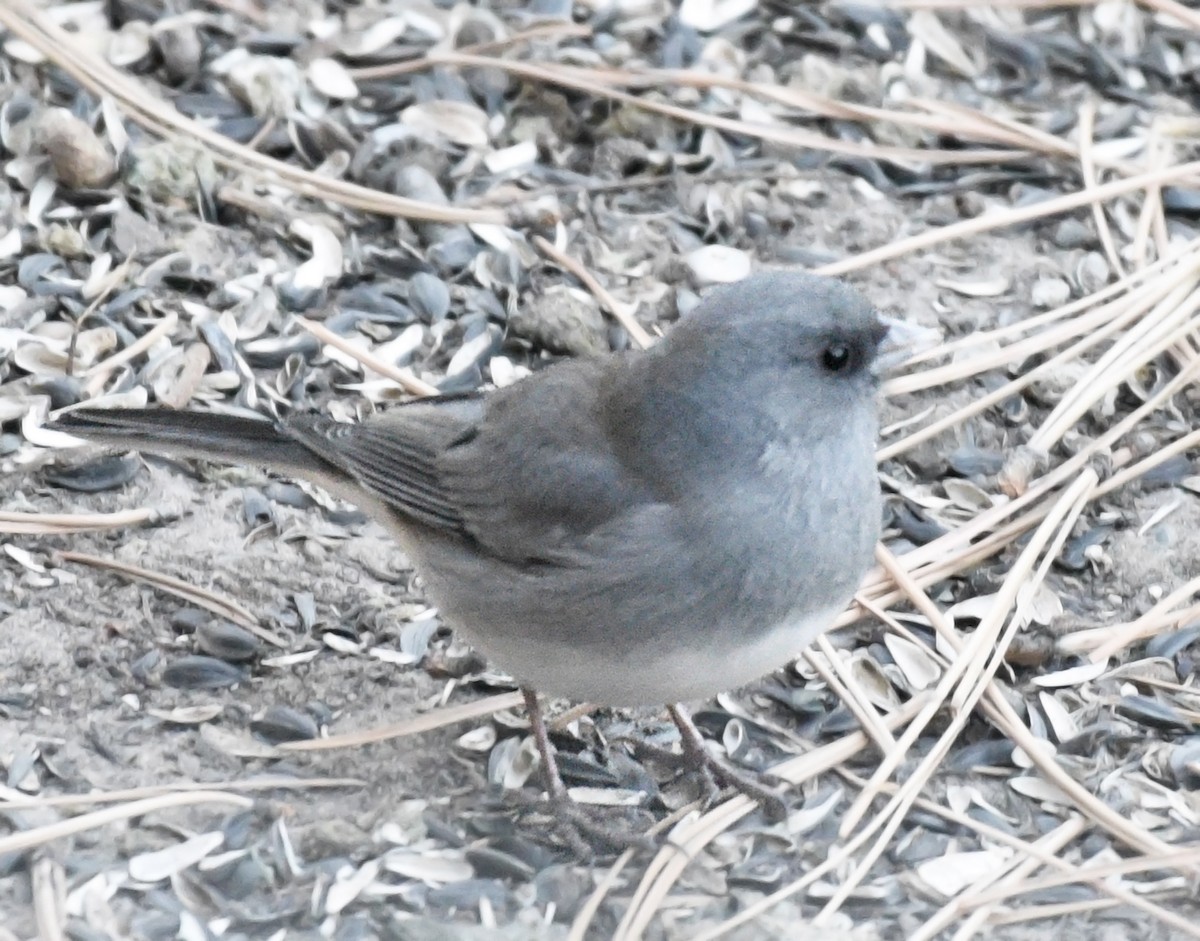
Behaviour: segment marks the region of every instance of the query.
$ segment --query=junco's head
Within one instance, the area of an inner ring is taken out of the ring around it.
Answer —
[[[683,317],[656,348],[656,355],[670,360],[676,392],[698,386],[724,398],[734,412],[760,408],[788,418],[789,428],[821,430],[862,416],[873,431],[877,377],[872,367],[889,328],[862,296],[841,282],[807,273],[779,271],[765,273],[711,290],[700,305]]]
[[[764,363],[772,361],[772,348],[780,365],[821,365],[825,372],[867,364],[887,331],[872,305],[860,294],[841,281],[801,272],[769,271],[740,282],[720,286],[707,293],[702,303],[682,318],[667,340],[700,333],[710,337],[725,336],[730,345],[751,349]],[[828,363],[822,353],[838,346],[849,356],[832,355]]]

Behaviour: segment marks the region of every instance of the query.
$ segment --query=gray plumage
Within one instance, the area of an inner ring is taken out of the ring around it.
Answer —
[[[814,639],[849,600],[870,561],[879,526],[879,493],[874,462],[876,381],[870,367],[886,330],[865,300],[839,282],[808,275],[772,272],[714,291],[651,350],[558,364],[501,391],[414,401],[350,426],[311,414],[272,422],[195,412],[83,409],[65,414],[56,428],[119,446],[259,465],[323,484],[386,524],[409,554],[449,623],[523,683],[544,692],[608,705],[685,701],[744,684],[786,661]]]

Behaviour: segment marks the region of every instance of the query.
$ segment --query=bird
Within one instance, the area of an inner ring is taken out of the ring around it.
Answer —
[[[684,704],[746,685],[798,656],[845,609],[870,564],[880,531],[881,498],[874,456],[881,353],[894,330],[859,293],[842,281],[797,271],[768,271],[713,289],[649,348],[559,361],[503,388],[414,399],[350,424],[313,412],[266,418],[194,410],[77,408],[60,413],[52,428],[121,448],[251,465],[316,483],[384,525],[421,575],[429,597],[452,628],[515,678],[524,696],[550,800],[563,809],[571,804],[548,737],[538,693],[613,707],[665,705],[681,733],[683,752],[703,772],[777,808],[777,792],[741,774],[708,751]]]

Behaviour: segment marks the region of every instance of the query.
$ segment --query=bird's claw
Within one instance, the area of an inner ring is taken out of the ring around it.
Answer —
[[[557,792],[545,792],[536,796],[521,792],[516,801],[549,818],[550,827],[576,856],[583,858],[594,857],[598,848],[610,852],[622,852],[626,850],[639,850],[654,851],[657,847],[656,841],[644,831],[636,830],[630,822],[599,818],[595,809],[575,802],[565,790]]]

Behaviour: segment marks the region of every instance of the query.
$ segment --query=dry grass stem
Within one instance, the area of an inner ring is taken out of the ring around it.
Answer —
[[[1093,662],[1104,662],[1120,651],[1178,622],[1190,609],[1180,612],[1176,611],[1180,604],[1193,598],[1200,590],[1200,575],[1172,591],[1153,606],[1145,614],[1128,624],[1109,627],[1097,632],[1102,641],[1091,650],[1089,657]],[[1195,438],[1200,442],[1200,432]]]
[[[994,681],[986,690],[985,713],[1018,747],[1022,748],[1045,777],[1069,795],[1075,807],[1126,844],[1145,853],[1161,857],[1171,851],[1171,847],[1118,814],[1076,782],[1054,760],[1039,749],[1037,741],[1017,715],[1011,704]],[[947,643],[958,650],[961,644],[941,613],[915,584],[899,562],[889,553],[883,551],[878,554],[882,564]],[[1093,482],[1087,481],[1094,497],[1098,491]],[[1053,553],[1047,553],[1047,560],[1053,557]],[[1064,525],[1063,533],[1070,528]]]
[[[417,396],[429,396],[438,394],[438,388],[413,375],[410,371],[398,368],[376,357],[320,324],[302,317],[296,317],[296,323],[320,341],[352,357],[367,369],[395,382],[407,393]]]
[[[756,82],[694,70],[644,68],[637,70],[572,68],[573,75],[625,88],[654,89],[675,86],[703,89],[719,88],[761,98],[824,118],[875,124],[888,123],[918,129],[975,143],[1003,144],[1021,152],[1027,151],[1076,158],[1075,148],[1060,137],[962,105],[914,98],[905,103],[909,110],[875,107],[837,99],[794,87]]]
[[[970,567],[997,553],[1045,516],[1045,508],[1037,504],[1060,486],[1072,479],[1097,455],[1104,453],[1148,416],[1160,408],[1194,379],[1198,368],[1190,366],[1169,381],[1145,402],[1069,458],[1045,473],[1020,494],[1007,502],[980,513],[976,517],[938,538],[905,554],[902,563],[915,585],[923,587]],[[1100,496],[1128,483],[1175,453],[1179,453],[1200,443],[1200,433],[1192,433],[1098,485],[1096,495]],[[866,576],[859,593],[885,608],[903,597],[891,587],[889,578],[878,568]],[[836,621],[837,627],[852,623],[858,616],[848,610]]]
[[[1084,878],[1090,881],[1108,880],[1118,876],[1153,871],[1195,871],[1200,865],[1200,844],[1174,849],[1159,855],[1146,855],[1111,863],[1082,866],[1078,871],[1045,875],[1036,879],[998,886],[978,894],[971,902],[976,905],[989,905],[1004,902],[1016,895],[1046,890],[1075,883]]]
[[[990,114],[959,102],[916,97],[907,103],[941,119],[930,129],[945,128],[940,132],[952,136],[967,135],[964,139],[974,139],[984,142],[1008,143],[1015,148],[1042,153],[1047,156],[1074,159],[1078,151],[1067,139],[995,113]],[[900,123],[910,123],[894,117]]]
[[[940,816],[976,833],[985,840],[1015,849],[1025,857],[1063,873],[1075,873],[1078,882],[1086,882],[1099,892],[1110,895],[1115,902],[1139,909],[1149,916],[1178,929],[1183,924],[1188,925],[1184,932],[1193,937],[1200,937],[1200,927],[1192,924],[1174,913],[1143,898],[1130,889],[1113,881],[1093,875],[1090,868],[1070,863],[1045,847],[1041,841],[1030,843],[1019,839],[1006,832],[981,823],[971,816],[955,812],[937,803],[922,799],[914,805],[925,811]],[[969,888],[949,902],[908,941],[929,941],[972,907],[964,894],[973,890]],[[1073,813],[1054,833],[1074,832],[1082,818]],[[974,924],[969,920],[964,927],[974,930]],[[948,921],[944,913],[953,913]],[[889,783],[888,788],[894,790],[896,786]]]
[[[608,868],[576,915],[566,937],[566,941],[585,941],[588,930],[605,897],[615,888],[621,872],[635,858],[636,852],[631,849],[623,852],[613,864]],[[657,835],[669,830],[696,813],[697,804],[693,803],[680,808],[659,821],[647,831],[648,835]]]
[[[296,778],[269,775],[224,782],[194,782],[186,781],[109,791],[97,791],[84,794],[67,794],[51,796],[34,796],[6,787],[0,787],[0,810],[94,806],[98,804],[121,803],[168,794],[202,791],[245,792],[276,790],[284,791],[333,788],[357,788],[366,786],[368,782],[353,778]]]
[[[11,534],[59,534],[103,531],[137,526],[158,521],[161,517],[160,512],[149,507],[109,513],[81,514],[57,514],[14,512],[8,511],[0,512],[0,533]]]
[[[321,751],[360,746],[418,734],[491,715],[496,712],[520,706],[524,700],[520,691],[497,695],[451,707],[441,707],[424,714],[391,725],[319,739],[283,743],[275,747],[281,752],[300,751]]]
[[[804,658],[849,709],[883,755],[889,755],[895,747],[896,741],[887,728],[881,721],[878,714],[841,656],[825,635],[820,635],[815,643],[815,651],[812,646],[803,653]]]
[[[815,271],[820,274],[835,276],[855,271],[946,242],[967,238],[997,229],[1059,214],[1149,187],[1190,181],[1200,175],[1200,161],[1194,161],[1159,170],[1151,171],[1031,205],[1016,207],[932,229],[820,267]]]
[[[1015,910],[1003,909],[993,912],[989,919],[989,925],[996,927],[1012,924],[1019,924],[1037,921],[1049,921],[1075,914],[1094,913],[1115,907],[1119,903],[1112,899],[1101,899],[1097,898],[1073,902],[1053,903],[1031,906]]]
[[[1089,100],[1080,109],[1078,125],[1080,167],[1085,190],[1093,190],[1098,186],[1093,150],[1093,137],[1096,107],[1093,101]],[[1112,268],[1120,277],[1124,277],[1126,273],[1115,243],[1102,201],[1094,201],[1091,206],[1091,210],[1101,244]]]
[[[936,815],[975,833],[985,840],[1015,849],[1021,853],[1061,872],[1077,874],[1077,881],[1090,883],[1100,892],[1109,894],[1117,902],[1131,906],[1164,923],[1176,927],[1184,920],[1174,913],[1152,903],[1119,884],[1091,875],[1091,871],[1068,862],[1038,843],[1030,843],[939,803],[920,797],[913,805],[926,812]],[[697,936],[693,941],[712,941],[749,922],[770,907],[762,901]],[[962,914],[957,897],[941,910],[955,909],[955,916],[935,931],[927,931],[925,925],[910,941],[937,933]],[[840,767],[836,772],[856,788],[866,787],[865,780]],[[899,786],[888,781],[882,789],[889,794],[896,794]],[[1200,927],[1188,925],[1188,936],[1200,936]],[[783,891],[792,894],[792,886],[787,886]],[[941,921],[945,916],[940,913],[934,917]],[[1077,814],[1068,820],[1082,820]]]
[[[178,315],[171,311],[163,315],[150,330],[110,357],[92,366],[83,376],[94,383],[93,387],[97,390],[102,387],[111,373],[119,367],[138,358],[174,332],[178,322]]]
[[[948,752],[994,676],[1015,633],[1025,622],[1018,599],[1021,590],[1034,591],[1086,504],[1097,481],[1094,474],[1086,471],[1058,500],[1008,572],[989,609],[968,641],[959,644],[955,657],[922,710],[899,738],[893,758],[883,760],[868,784],[845,815],[839,830],[844,839],[854,830],[877,790],[878,784],[895,770],[898,756],[903,756],[943,704],[950,702],[954,715],[945,731],[877,817],[888,818],[875,843],[822,909],[822,917],[837,911],[883,851],[917,797]],[[933,623],[948,640],[957,641],[952,627],[940,615]]]
[[[1086,655],[1095,664],[1108,658],[1097,654],[1107,653],[1115,634],[1120,636],[1122,650],[1141,639],[1151,637],[1165,631],[1175,630],[1200,617],[1200,603],[1180,608],[1165,610],[1152,617],[1143,616],[1135,621],[1089,629],[1083,629],[1059,638],[1056,644],[1056,650],[1064,654]],[[1139,678],[1139,682],[1157,684],[1162,681]],[[1135,630],[1131,628],[1133,624],[1139,625]],[[1175,691],[1186,691],[1186,687]],[[1115,650],[1107,656],[1116,654]]]
[[[460,46],[455,51],[466,54],[487,55],[540,39],[587,38],[593,33],[586,25],[567,22],[549,22],[517,32],[500,39]],[[359,81],[366,81],[390,78],[431,68],[434,64],[426,54],[407,61],[375,66],[360,67],[348,70],[352,77]]]
[[[880,462],[896,457],[919,444],[962,424],[970,418],[1003,401],[1037,381],[1051,376],[1098,344],[1113,337],[1124,327],[1140,319],[1151,305],[1158,302],[1179,280],[1195,278],[1200,271],[1200,253],[1189,263],[1128,296],[1105,306],[1089,315],[1086,322],[1088,329],[1080,339],[1058,354],[991,391],[971,400],[968,404],[882,448],[876,454]],[[1185,323],[1166,342],[1166,346],[1177,338],[1187,336],[1194,328]],[[1035,343],[1030,349],[1044,352],[1049,348]],[[940,378],[949,382],[948,370],[940,373]],[[1173,382],[1171,387],[1177,390],[1182,384]],[[885,383],[885,392],[896,388]],[[1185,374],[1192,375],[1190,367],[1185,367]],[[1055,332],[1053,339],[1058,341],[1059,335]],[[909,385],[921,385],[919,381]]]
[[[136,566],[88,554],[71,551],[62,551],[55,553],[55,560],[73,562],[107,570],[150,585],[213,613],[220,617],[238,624],[272,645],[286,649],[291,645],[274,632],[261,626],[256,616],[238,603],[218,594],[192,585],[177,578]]]
[[[531,243],[557,264],[575,276],[596,298],[601,305],[605,309],[622,325],[639,348],[646,349],[653,344],[654,340],[634,317],[630,306],[619,301],[579,262],[560,250],[550,241],[539,235],[534,235]]]
[[[1119,471],[1101,485],[1100,493],[1104,494],[1120,488],[1158,466],[1170,458],[1200,446],[1200,430],[1187,434],[1161,447],[1150,455],[1127,468]],[[1193,378],[1200,370],[1194,365],[1178,375]]]
[[[0,838],[0,853],[15,853],[45,845],[53,841],[82,833],[115,822],[143,816],[150,813],[170,808],[208,804],[219,804],[247,810],[254,806],[254,800],[236,795],[209,790],[171,793],[124,803],[50,824],[16,832]]]
[[[743,121],[679,106],[622,91],[606,81],[607,73],[597,70],[469,55],[455,52],[431,52],[428,57],[431,64],[483,68],[497,68],[533,81],[574,89],[690,124],[707,127],[792,147],[871,158],[904,165],[996,163],[1022,158],[1026,154],[1009,150],[947,150],[895,147],[854,142],[787,125]]]
[[[1027,443],[1028,447],[1047,454],[1077,422],[1111,390],[1128,380],[1138,369],[1194,332],[1200,323],[1193,318],[1200,306],[1200,291],[1195,290],[1198,280],[1194,278],[1177,287],[1167,298],[1129,327],[1061,399]]]
[[[1153,231],[1156,250],[1160,250],[1167,241],[1160,186],[1147,187],[1138,216],[1133,241],[1129,247],[1134,266],[1143,266],[1149,256],[1150,240]],[[1148,169],[1160,168],[1168,164],[1167,152],[1154,124],[1152,123],[1146,145],[1146,165]]]
[[[40,855],[31,863],[31,880],[35,918],[38,928],[38,941],[62,941],[67,938],[66,884],[67,880],[64,868],[58,860],[46,855]]]
[[[1143,852],[1163,854],[1170,851],[1170,846],[1136,826],[1096,798],[1073,779],[1050,757],[1039,748],[1038,742],[1019,717],[1009,701],[1000,691],[994,680],[984,703],[985,713],[1009,738],[1016,746],[1022,748],[1045,777],[1069,795],[1077,808],[1128,845]],[[921,613],[925,615],[943,640],[956,650],[961,646],[961,642],[946,622],[944,616],[919,588],[900,562],[884,550],[878,554],[884,567]],[[1092,483],[1093,498],[1100,489]]]
[[[987,348],[1081,313],[1123,294],[1133,294],[1136,289],[1151,290],[1152,279],[1157,279],[1167,269],[1189,258],[1195,259],[1200,251],[1200,239],[1194,239],[1168,251],[1151,264],[1138,268],[1092,293],[1042,313],[1032,315],[999,327],[979,329],[916,354],[908,359],[903,366],[910,368],[931,360],[948,358],[964,350],[980,347]]]
[[[1200,30],[1200,12],[1193,7],[1184,5],[1176,0],[1137,0],[1140,4],[1148,8],[1173,18],[1182,24],[1196,30]]]
[[[1143,317],[1150,304],[1161,299],[1175,286],[1193,285],[1200,270],[1200,252],[1178,267],[1126,295],[1099,306],[1087,313],[1047,326],[1044,330],[997,349],[984,352],[971,358],[887,380],[882,388],[886,395],[904,394],[941,386],[1023,361],[1035,355],[1042,354],[1076,337],[1082,338],[1056,358],[1057,366],[1074,359]],[[1026,370],[1007,387],[1011,395],[1032,381],[1026,377],[1034,370]]]

